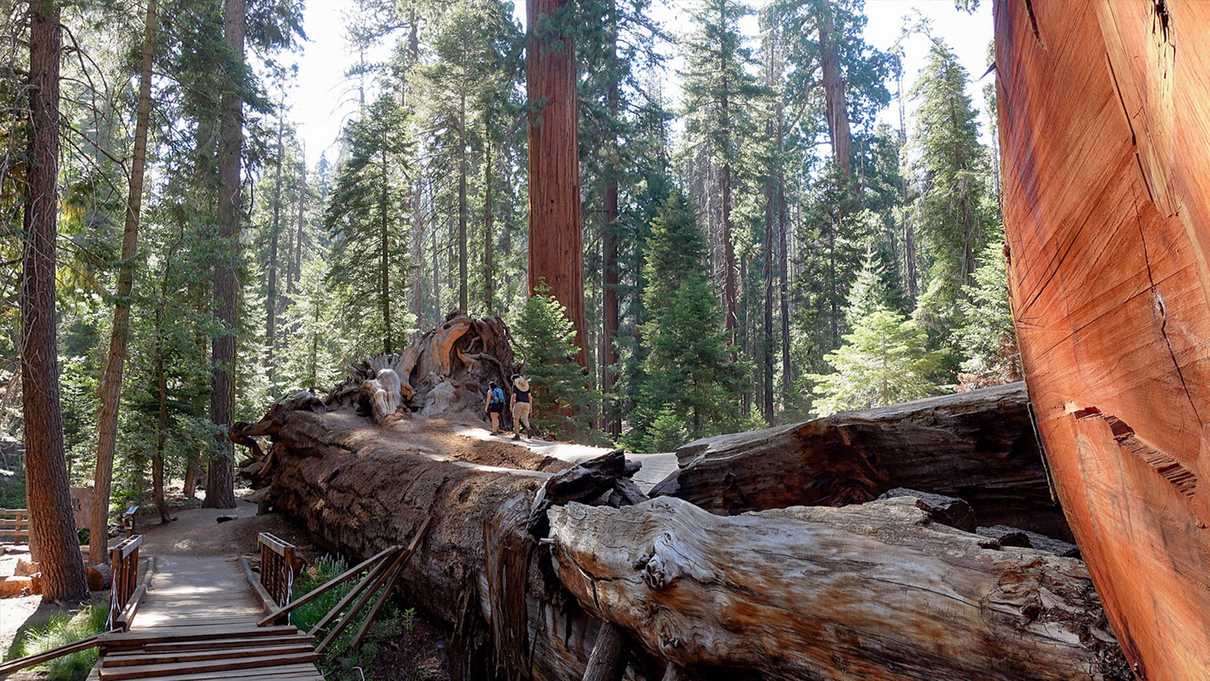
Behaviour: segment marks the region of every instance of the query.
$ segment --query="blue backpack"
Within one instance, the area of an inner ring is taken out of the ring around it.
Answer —
[[[505,395],[503,390],[499,387],[492,388],[491,403],[494,405],[498,405],[502,406],[505,402]]]

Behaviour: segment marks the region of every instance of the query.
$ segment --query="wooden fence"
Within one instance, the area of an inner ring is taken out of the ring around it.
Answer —
[[[123,540],[110,549],[110,566],[113,572],[112,578],[110,611],[109,616],[109,630],[125,630],[133,616],[138,603],[146,589],[146,583],[139,584],[139,550],[143,542],[142,535],[135,535]]]
[[[269,533],[263,532],[258,535],[260,558],[259,585],[264,589],[262,594],[258,589],[258,594],[263,602],[267,597],[270,603],[262,603],[270,609],[282,606],[290,601],[295,576],[300,563],[296,547],[289,543]]]
[[[30,534],[28,509],[0,509],[0,543],[7,544],[28,544]]]

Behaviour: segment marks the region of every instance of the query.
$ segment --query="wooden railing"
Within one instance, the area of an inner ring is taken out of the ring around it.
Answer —
[[[258,541],[260,552],[260,571],[259,582],[271,600],[272,605],[265,604],[267,608],[282,606],[290,601],[294,579],[298,565],[297,551],[295,546],[269,533],[263,532],[258,535]]]
[[[123,540],[110,549],[110,566],[112,570],[111,600],[109,618],[109,629],[126,629],[146,586],[139,583],[139,550],[144,540],[141,535],[135,535]]]
[[[28,544],[30,535],[28,510],[24,509],[0,509],[0,544]]]

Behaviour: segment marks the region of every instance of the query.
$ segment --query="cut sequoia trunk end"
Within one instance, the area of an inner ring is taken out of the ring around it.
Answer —
[[[1009,285],[1024,369],[1058,494],[1123,647],[1141,677],[1162,681],[1209,678],[1210,660],[1210,491],[1202,481],[1210,475],[1210,268],[1210,190],[1210,79],[1210,4],[1201,0],[1158,0],[1154,2],[998,2],[995,9],[996,64],[1004,220],[1009,257]]]
[[[1090,578],[1081,562],[1026,549],[984,549],[982,537],[931,523],[912,498],[904,497],[839,508],[801,507],[722,518],[675,498],[655,499],[636,506],[617,509],[572,503],[549,510],[556,569],[561,581],[588,611],[629,630],[651,651],[683,668],[734,668],[758,671],[768,679],[1013,679],[1130,679],[1130,673],[1109,631]]]
[[[1044,463],[1031,420],[1029,399],[1023,383],[1016,383],[863,411],[848,412],[791,425],[702,439],[683,446],[676,452],[681,468],[653,488],[651,496],[676,496],[715,513],[730,514],[799,505],[842,505],[870,501],[897,486],[958,498],[969,503],[981,525],[1003,524],[1066,539],[1071,537],[1061,510],[1051,495]]]

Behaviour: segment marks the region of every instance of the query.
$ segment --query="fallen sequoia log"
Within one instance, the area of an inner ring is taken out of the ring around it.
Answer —
[[[1024,367],[1058,494],[1123,647],[1141,678],[1171,680],[1210,679],[1210,569],[1210,461],[1210,121],[1210,4],[1202,0],[1047,2],[997,2],[995,24],[998,115],[1011,298]]]
[[[732,667],[759,672],[765,679],[1018,679],[1131,678],[1102,614],[1090,579],[1081,562],[1028,550],[1002,551],[985,549],[979,536],[931,523],[912,499],[904,497],[839,508],[801,507],[729,517],[716,516],[679,499],[665,498],[619,509],[572,503],[549,511],[557,576],[586,609],[629,630],[663,658],[691,670],[701,666]]]
[[[895,487],[904,487],[967,500],[981,525],[1008,525],[1067,540],[1071,537],[1061,510],[1052,496],[1030,415],[1029,398],[1022,382],[863,411],[847,412],[790,425],[701,439],[682,446],[677,452],[680,468],[652,490],[652,496],[676,496],[715,513],[730,514],[799,505],[843,505],[868,501]]]
[[[581,679],[600,630],[611,647],[625,641],[628,673],[636,679],[678,678],[693,679],[1009,679],[1124,679],[1114,662],[1112,637],[1099,629],[1100,607],[1081,563],[1025,549],[999,549],[996,541],[929,523],[910,497],[836,509],[791,509],[734,517],[715,516],[676,499],[652,500],[614,512],[578,502],[627,504],[639,500],[621,453],[553,475],[562,465],[516,447],[505,466],[481,463],[499,460],[506,443],[461,437],[419,418],[380,427],[347,407],[326,412],[279,407],[243,430],[272,436],[272,505],[302,522],[327,547],[359,558],[412,537],[430,518],[427,533],[398,577],[404,598],[452,632],[448,654],[455,679]],[[572,558],[597,578],[595,596],[584,575],[570,567]],[[533,518],[549,502],[550,530]]]

